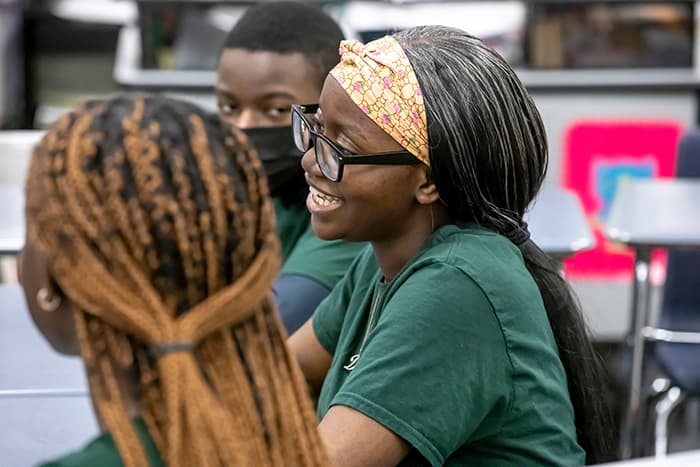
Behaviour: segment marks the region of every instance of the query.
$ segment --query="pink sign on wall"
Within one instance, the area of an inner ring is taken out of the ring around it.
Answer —
[[[586,121],[574,123],[567,132],[564,146],[565,150],[562,167],[562,185],[578,193],[596,238],[595,249],[579,253],[565,262],[565,269],[568,276],[574,278],[628,279],[632,276],[633,256],[631,251],[606,240],[603,234],[603,226],[611,205],[619,180],[626,177],[644,178],[670,177],[674,175],[677,147],[682,131],[682,126],[676,122],[660,121]],[[657,275],[664,270],[665,258],[663,252],[656,252],[652,264],[652,275]]]

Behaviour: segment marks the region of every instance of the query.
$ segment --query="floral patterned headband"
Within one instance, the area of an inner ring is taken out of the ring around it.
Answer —
[[[365,45],[355,40],[342,41],[339,49],[341,61],[330,73],[340,84],[346,92],[360,109],[405,149],[425,164],[430,166],[426,112],[422,93],[415,73],[406,55],[397,41],[388,35]]]

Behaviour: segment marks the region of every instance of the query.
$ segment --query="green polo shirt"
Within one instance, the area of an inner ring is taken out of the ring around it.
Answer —
[[[520,251],[508,239],[474,225],[461,228],[453,225],[440,228],[392,281],[385,284],[370,247],[356,260],[345,277],[319,307],[313,318],[314,331],[321,344],[334,356],[319,398],[318,410],[321,420],[333,405],[344,405],[359,411],[398,434],[414,448],[401,465],[496,466],[583,465],[586,456],[576,439],[573,410],[567,388],[567,381],[538,288],[525,267]]]
[[[38,467],[123,467],[122,461],[112,437],[110,434],[102,434],[79,451],[74,452],[54,461],[45,463]],[[146,427],[142,419],[138,418],[134,420],[134,427],[145,449],[147,458],[149,459],[149,467],[164,467],[165,465],[161,459],[155,445],[147,431]]]
[[[315,280],[330,290],[343,276],[354,259],[367,244],[341,241],[323,241],[314,234],[310,222],[310,214],[305,206],[286,206],[277,198],[273,198],[277,220],[277,228],[281,243],[283,265],[280,274],[296,274],[305,276]]]

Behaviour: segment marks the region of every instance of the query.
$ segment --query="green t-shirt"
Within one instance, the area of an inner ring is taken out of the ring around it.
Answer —
[[[42,464],[38,467],[123,467],[122,461],[115,444],[111,435],[106,433],[98,437],[87,445],[81,450],[70,454],[56,460]],[[164,467],[165,465],[161,459],[155,445],[150,436],[142,419],[136,418],[133,422],[136,431],[145,449],[150,467]]]
[[[558,465],[567,467],[584,464],[585,454],[576,439],[573,410],[567,390],[567,381],[538,288],[525,267],[520,251],[508,239],[474,225],[461,228],[453,225],[440,228],[392,281],[385,284],[370,247],[356,259],[345,277],[319,307],[312,320],[316,337],[334,357],[319,397],[318,411],[321,420],[332,405],[349,406],[378,422],[406,440],[414,448],[401,465],[494,466]],[[369,319],[374,325],[367,334]]]
[[[312,278],[331,290],[343,276],[352,262],[366,245],[365,243],[357,243],[341,241],[323,241],[314,234],[310,222],[310,214],[305,206],[285,206],[279,198],[274,198],[274,203],[277,220],[277,226],[282,248],[282,258],[283,262],[281,274],[298,274]]]

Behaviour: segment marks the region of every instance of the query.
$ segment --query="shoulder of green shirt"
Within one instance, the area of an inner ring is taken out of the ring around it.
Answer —
[[[280,198],[273,198],[273,203],[275,211],[277,230],[281,245],[281,254],[283,262],[289,257],[298,241],[310,226],[310,214],[305,206],[295,205],[286,205]]]
[[[498,258],[498,266],[489,260],[489,269],[494,271],[492,275],[496,275],[513,268],[509,267],[512,262],[523,264],[519,251],[506,239],[490,231],[476,225],[463,226],[449,225],[438,230],[427,242],[423,250],[413,257],[392,282],[389,288],[393,291],[417,271],[435,263],[439,263],[453,266],[469,276],[475,275],[479,279],[484,255],[488,255],[489,259]],[[368,289],[381,272],[374,257],[371,246],[367,246],[362,253],[358,253],[355,261],[347,270],[347,274],[315,312],[313,323],[315,334],[326,350],[333,353],[351,298],[354,306],[357,299],[356,294],[359,290]],[[511,250],[506,254],[508,261],[503,261],[503,247]],[[495,253],[490,252],[495,249],[501,250]],[[465,255],[465,251],[471,252]]]
[[[346,274],[333,289],[327,298],[320,303],[313,316],[312,324],[315,335],[319,342],[329,354],[334,354],[343,323],[351,301],[356,294],[357,290],[363,288],[369,288],[369,281],[378,280],[381,276],[380,270],[374,259],[372,248],[368,246],[358,254],[355,260],[348,269]]]
[[[37,467],[123,467],[123,463],[112,437],[108,432],[99,436],[87,444],[84,448],[66,455],[58,459],[41,464]],[[165,465],[161,459],[156,447],[151,438],[142,419],[138,418],[133,420],[134,427],[145,449],[149,462],[149,467],[164,467]]]
[[[298,240],[282,267],[281,274],[296,274],[308,277],[315,280],[330,290],[342,279],[348,269],[360,252],[366,248],[368,244],[363,242],[359,243],[336,240],[327,241],[319,239],[314,233],[310,225]]]
[[[379,422],[407,440],[433,465],[463,465],[459,460],[476,459],[463,440],[480,439],[498,434],[506,422],[515,433],[513,440],[527,432],[526,426],[541,414],[555,411],[561,414],[561,421],[542,423],[540,432],[528,435],[550,453],[540,457],[554,463],[577,463],[583,453],[576,444],[571,409],[566,392],[566,383],[536,284],[527,272],[519,249],[506,238],[477,226],[445,226],[434,234],[426,245],[389,284],[379,317],[360,358],[350,374],[343,366],[344,361],[333,364],[319,400],[319,417],[334,404],[350,406]],[[369,306],[371,288],[381,271],[369,251],[360,257],[341,284],[318,309],[313,321],[315,334],[323,346],[332,353],[352,355],[357,352],[358,339],[366,330],[362,311]],[[517,417],[513,411],[517,401],[518,408],[534,404],[528,397],[529,384],[535,384],[549,395],[539,398],[529,417]],[[416,401],[420,401],[420,411],[413,413]],[[502,438],[505,444],[514,441],[504,434]],[[428,409],[434,398],[442,402]],[[512,454],[515,459],[520,448],[516,446]],[[430,381],[444,382],[436,388]],[[559,433],[548,442],[550,433]],[[464,388],[456,393],[449,388]]]

